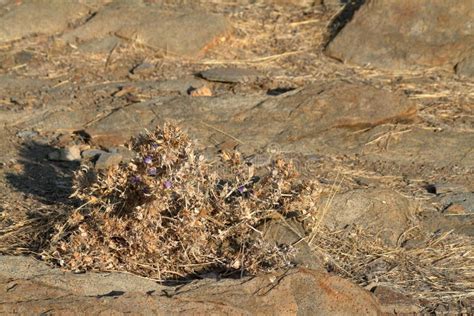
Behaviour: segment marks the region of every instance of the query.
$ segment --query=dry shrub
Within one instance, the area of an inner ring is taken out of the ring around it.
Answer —
[[[73,211],[65,224],[59,226],[44,256],[71,270],[125,270],[142,275],[159,279],[181,277],[204,272],[211,269],[226,272],[234,271],[254,273],[290,266],[293,254],[293,247],[265,242],[260,228],[267,220],[284,218],[290,211],[300,218],[311,218],[309,211],[312,203],[306,203],[319,192],[314,184],[297,182],[297,172],[292,165],[281,160],[276,160],[263,176],[257,177],[236,152],[222,154],[223,165],[217,168],[195,151],[192,142],[177,126],[166,125],[162,128],[139,136],[132,140],[130,148],[137,153],[137,157],[129,163],[97,173],[86,167],[76,174],[75,196],[87,202],[81,207]]]

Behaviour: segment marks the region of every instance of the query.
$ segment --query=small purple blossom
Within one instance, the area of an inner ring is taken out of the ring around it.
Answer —
[[[148,169],[148,175],[152,176],[156,176],[157,174],[157,169],[156,167],[152,167]]]
[[[242,194],[244,191],[245,187],[243,186],[239,186],[237,190],[240,191],[238,192]]]
[[[172,186],[172,182],[168,180],[164,182],[164,186],[166,189],[170,189]]]
[[[160,146],[156,143],[154,143],[150,146],[154,149],[156,149]]]
[[[144,187],[142,190],[144,194],[146,194],[150,193],[150,189],[148,187]]]
[[[145,157],[143,161],[144,161],[145,164],[152,164],[153,161],[151,156],[146,156],[148,157]]]
[[[141,180],[140,176],[133,176],[131,179],[131,183],[133,184],[137,184],[141,182]]]

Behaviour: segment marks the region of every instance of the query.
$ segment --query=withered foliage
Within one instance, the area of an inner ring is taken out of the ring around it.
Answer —
[[[268,220],[285,218],[289,213],[309,223],[314,216],[309,211],[313,205],[310,201],[319,193],[314,183],[297,182],[296,172],[292,164],[277,159],[259,178],[254,174],[253,169],[244,163],[238,152],[222,153],[222,165],[217,168],[195,151],[193,143],[177,126],[166,125],[141,135],[132,140],[130,148],[138,154],[132,161],[105,171],[96,172],[89,168],[84,168],[77,173],[74,196],[83,200],[85,204],[72,212],[66,223],[58,227],[44,256],[74,271],[97,270],[105,271],[123,270],[158,279],[179,278],[212,270],[224,273],[269,271],[291,265],[293,250],[291,246],[280,245],[266,241],[263,237],[262,227]]]

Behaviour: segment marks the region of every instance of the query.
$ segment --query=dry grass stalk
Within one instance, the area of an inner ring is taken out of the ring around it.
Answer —
[[[375,235],[357,227],[352,227],[351,229],[338,231],[330,231],[323,229],[313,239],[312,247],[325,257],[327,268],[365,287],[373,287],[379,285],[387,285],[408,295],[426,302],[427,306],[474,298],[474,259],[472,238],[459,236],[449,232],[443,234],[431,236],[422,236],[422,231],[413,228],[409,233],[410,238],[424,238],[424,241],[412,248],[399,246],[391,247],[384,244]]]

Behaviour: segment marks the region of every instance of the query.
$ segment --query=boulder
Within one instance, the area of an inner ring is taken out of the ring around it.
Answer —
[[[63,32],[68,26],[71,23],[87,16],[90,13],[88,7],[76,1],[50,0],[38,0],[34,1],[21,1],[10,11],[3,15],[0,19],[0,42],[7,42],[21,39],[25,37],[38,34],[47,35],[52,35]]]
[[[223,16],[197,11],[167,12],[155,6],[151,7],[127,5],[118,3],[108,6],[99,11],[93,18],[74,30],[64,35],[62,39],[68,42],[92,42],[92,44],[83,44],[82,46],[91,51],[101,51],[110,47],[116,39],[109,37],[112,35],[144,45],[165,53],[193,58],[201,56],[205,50],[226,37],[231,31],[229,23]],[[106,42],[101,41],[102,38],[108,38]]]
[[[144,314],[237,314],[241,315],[268,314],[303,314],[307,315],[324,314],[350,315],[354,314],[377,315],[381,313],[380,306],[371,293],[337,276],[330,275],[325,272],[301,268],[252,278],[215,280],[211,279],[198,280],[176,286],[164,286],[150,280],[124,273],[95,273],[75,274],[50,268],[42,263],[27,257],[0,256],[0,295],[2,299],[0,306],[0,314],[19,313],[41,313],[45,311],[60,314],[110,314],[121,313]]]
[[[474,29],[471,24],[474,19],[473,0],[451,0],[441,1],[419,0],[367,0],[365,4],[356,12],[353,18],[337,35],[327,46],[326,54],[341,61],[362,65],[367,65],[390,69],[408,69],[414,66],[424,66],[428,67],[443,66],[448,66],[452,67],[465,58],[474,45]]]
[[[358,189],[323,198],[319,203],[318,206],[324,216],[321,223],[332,229],[341,229],[353,224],[366,228],[372,232],[380,233],[379,235],[386,244],[394,246],[402,233],[412,226],[410,220],[415,213],[416,205],[407,198],[396,192],[385,189]]]

